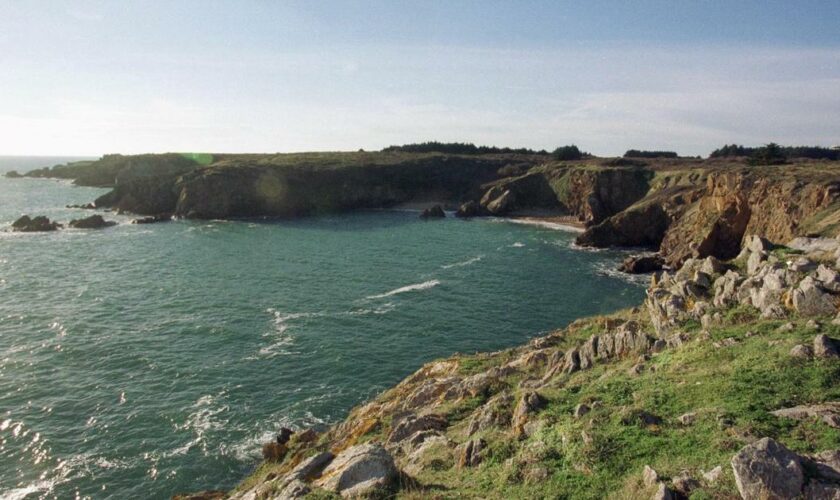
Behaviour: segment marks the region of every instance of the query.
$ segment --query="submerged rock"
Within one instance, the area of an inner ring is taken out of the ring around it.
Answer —
[[[50,219],[44,216],[38,216],[31,218],[25,215],[15,221],[12,225],[12,230],[18,232],[40,232],[55,231],[63,226],[59,223],[50,221]]]
[[[456,212],[455,216],[461,218],[465,218],[481,216],[486,215],[484,209],[478,202],[474,201],[469,201],[460,205],[460,206]]]
[[[619,271],[632,274],[640,274],[649,273],[661,270],[664,264],[664,261],[660,255],[637,255],[626,258],[618,268]]]
[[[425,209],[421,212],[420,217],[424,219],[433,218],[444,218],[446,217],[445,213],[443,209],[440,205],[436,205]]]
[[[71,220],[68,226],[79,229],[100,229],[110,227],[117,225],[117,222],[113,221],[106,221],[102,216],[97,214],[86,218]]]

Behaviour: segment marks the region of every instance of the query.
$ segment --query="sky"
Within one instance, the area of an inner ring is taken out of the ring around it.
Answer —
[[[395,144],[436,140],[550,150],[571,143],[600,156],[619,155],[628,149],[664,149],[701,156],[726,143],[757,145],[771,142],[830,146],[840,144],[840,1],[630,1],[386,1],[37,1],[0,0],[0,155],[89,155],[154,152],[275,152],[376,149]]]

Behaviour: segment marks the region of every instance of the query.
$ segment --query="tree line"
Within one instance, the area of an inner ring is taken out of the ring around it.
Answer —
[[[715,150],[710,154],[710,158],[741,157],[749,157],[752,162],[763,164],[781,163],[794,158],[822,159],[836,161],[840,160],[840,149],[836,149],[817,146],[781,146],[775,143],[770,143],[760,147],[747,147],[735,144],[729,144]]]

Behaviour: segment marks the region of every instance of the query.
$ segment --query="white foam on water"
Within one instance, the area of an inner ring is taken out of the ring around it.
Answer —
[[[461,262],[458,262],[441,266],[442,269],[449,269],[457,267],[463,267],[468,266],[474,263],[481,261],[484,255],[480,255]]]
[[[517,224],[542,227],[554,230],[576,233],[581,233],[585,231],[578,227],[572,225],[560,223],[537,219],[526,218],[522,219],[510,218],[503,218],[502,221]]]
[[[380,294],[366,297],[366,299],[380,299],[404,293],[429,289],[438,285],[442,282],[436,279],[435,279],[424,282],[405,286]]]
[[[516,242],[512,244],[511,243],[510,247],[517,248],[521,248],[527,246],[523,243],[521,242]]]

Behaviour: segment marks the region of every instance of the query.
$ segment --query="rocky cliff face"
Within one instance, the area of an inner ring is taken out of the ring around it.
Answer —
[[[416,156],[393,163],[356,163],[338,168],[291,165],[283,166],[255,163],[222,164],[196,170],[181,177],[175,185],[175,190],[179,193],[175,210],[177,215],[193,218],[213,218],[263,215],[272,216],[295,216],[370,208],[386,207],[405,202],[426,200],[457,201],[473,193],[480,184],[496,177],[496,172],[508,162],[507,158],[439,155]]]
[[[718,168],[685,173],[660,172],[652,188],[642,200],[590,229],[579,238],[579,244],[591,246],[645,246],[659,249],[669,264],[678,265],[690,257],[714,256],[725,260],[738,255],[744,234],[756,234],[777,241],[786,241],[796,236],[811,234],[837,235],[840,212],[840,178],[830,163],[784,167]]]

